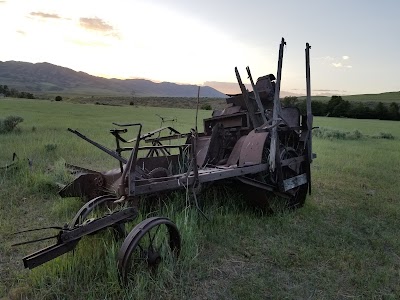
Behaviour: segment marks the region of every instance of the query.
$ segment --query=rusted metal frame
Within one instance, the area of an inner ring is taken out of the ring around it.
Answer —
[[[86,224],[79,226],[75,227],[71,230],[63,231],[60,236],[60,242],[69,242],[69,241],[82,238],[84,236],[92,234],[104,229],[115,224],[134,219],[138,213],[136,208],[132,207],[129,207],[113,213],[94,220]]]
[[[306,160],[307,157],[305,156],[297,156],[299,157],[295,157],[287,159],[281,160],[281,167],[288,166],[292,164],[298,164]]]
[[[244,85],[242,81],[238,70],[236,66],[235,68],[235,71],[238,82],[239,85],[242,92],[242,96],[246,105],[250,118],[253,128],[254,128],[258,127],[262,125],[257,119],[256,112],[253,105],[252,106],[249,97],[249,93]]]
[[[304,173],[284,180],[283,179],[283,184],[284,190],[285,192],[289,190],[299,186],[307,183],[307,175],[308,174]]]
[[[23,260],[24,267],[27,268],[32,269],[45,263],[53,259],[73,250],[79,241],[80,240],[75,240],[68,243],[57,244],[44,248],[29,255],[24,257]]]
[[[252,78],[251,72],[249,66],[247,66],[246,69],[247,72],[250,80],[255,98],[259,111],[261,115],[262,120],[264,124],[268,121],[267,120],[264,109],[263,105],[262,105],[260,97],[255,85]]]
[[[245,184],[256,187],[257,188],[262,189],[267,191],[272,192],[278,196],[282,197],[283,198],[289,199],[290,197],[288,194],[280,192],[276,186],[270,185],[260,181],[250,178],[244,176],[240,176],[235,178]]]
[[[15,152],[14,151],[12,158],[12,163],[9,164],[4,166],[0,167],[0,169],[8,169],[16,165],[18,158]]]
[[[273,116],[272,123],[271,138],[270,153],[270,157],[269,162],[271,171],[274,172],[277,167],[277,163],[279,159],[279,155],[277,155],[279,148],[279,141],[277,129],[276,124],[278,123],[278,119],[280,111],[280,88],[282,71],[283,53],[283,48],[286,43],[283,37],[282,39],[279,50],[278,66],[277,71],[277,78],[276,82],[274,99]],[[278,173],[281,173],[281,170],[278,170]]]
[[[116,142],[116,152],[121,156],[122,151],[120,145],[120,140],[124,141],[120,136],[118,132],[119,131],[111,130],[109,131],[114,135]],[[123,171],[123,164],[120,160],[119,163],[119,167],[120,165],[121,174]],[[128,131],[126,130],[122,131],[124,132]]]
[[[131,188],[133,191],[135,187],[134,185],[133,174],[135,170],[138,152],[140,141],[142,127],[142,123],[136,123],[124,124],[112,123],[115,125],[121,127],[133,127],[137,126],[139,127],[137,135],[135,147],[132,151],[128,161],[126,162],[121,178],[121,182],[118,188],[118,195],[123,198],[127,194],[131,195]],[[125,190],[128,188],[128,191]]]
[[[146,143],[150,143],[154,141],[162,141],[176,139],[187,138],[190,133],[186,133],[182,134],[176,134],[168,136],[154,138],[150,139],[146,139],[145,142]]]
[[[162,127],[144,134],[140,136],[140,137],[141,140],[145,140],[150,137],[166,129],[168,129],[171,131],[169,132],[174,132],[174,134],[181,134],[180,132],[173,128],[169,126],[165,126],[167,127]],[[136,141],[138,139],[136,138],[133,139],[129,140],[128,139],[127,143],[131,143]]]
[[[57,238],[57,244],[45,248],[23,258],[24,266],[31,269],[51,260],[74,249],[76,245],[83,236],[89,235],[121,222],[133,219],[138,215],[136,208],[130,207],[106,216],[102,217],[84,225],[79,226],[69,230],[61,230]]]
[[[188,186],[192,186],[195,182],[195,176],[193,172],[191,172],[188,177],[182,174],[176,175],[166,178],[156,178],[151,182],[145,179],[141,180],[137,180],[135,196],[149,194],[156,192],[168,190],[173,190],[185,188]],[[198,180],[200,184],[244,175],[257,173],[268,170],[268,164],[259,164],[250,166],[224,169],[209,168],[199,170]]]
[[[119,155],[118,153],[112,150],[111,150],[104,146],[90,139],[84,135],[79,132],[79,131],[68,128],[68,130],[96,147],[106,153],[113,157],[122,163],[125,164],[127,163],[127,160]]]

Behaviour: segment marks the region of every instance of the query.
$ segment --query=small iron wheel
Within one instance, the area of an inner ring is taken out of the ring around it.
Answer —
[[[133,272],[137,269],[143,266],[147,267],[154,272],[162,262],[178,258],[181,247],[181,241],[179,232],[176,226],[170,219],[163,217],[153,217],[144,220],[135,226],[125,239],[118,254],[118,269],[120,277],[122,283],[126,283]]]
[[[90,218],[92,212],[97,210],[104,205],[111,204],[118,199],[114,196],[104,195],[95,198],[89,201],[77,212],[75,216],[69,224],[69,228],[72,229],[76,226],[81,225],[88,222],[91,222],[92,218]],[[119,223],[121,224],[116,224],[111,227],[114,229],[114,235],[117,239],[122,238],[126,236],[125,227],[123,223]]]

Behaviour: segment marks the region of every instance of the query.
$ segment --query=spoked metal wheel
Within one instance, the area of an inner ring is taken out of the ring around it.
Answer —
[[[145,267],[155,271],[160,264],[176,259],[179,255],[181,247],[181,242],[179,232],[175,224],[170,219],[163,217],[153,217],[147,219],[136,225],[126,238],[121,247],[118,256],[118,269],[122,283],[126,283],[131,275],[139,269]]]

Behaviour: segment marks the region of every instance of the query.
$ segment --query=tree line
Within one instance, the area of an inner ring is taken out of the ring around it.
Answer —
[[[332,96],[328,102],[322,101],[312,101],[312,112],[314,116],[341,117],[360,119],[369,119],[392,120],[400,120],[399,104],[395,102],[389,104],[385,104],[381,102],[374,104],[367,104],[360,102],[352,102],[345,100],[340,96]],[[301,100],[294,96],[289,96],[282,99],[282,105],[285,107],[298,107],[303,115],[306,113],[306,99]]]
[[[16,89],[14,88],[10,88],[6,85],[0,85],[0,96],[1,94],[5,96],[5,97],[24,98],[31,99],[35,99],[35,97],[32,93],[24,92],[20,92]]]

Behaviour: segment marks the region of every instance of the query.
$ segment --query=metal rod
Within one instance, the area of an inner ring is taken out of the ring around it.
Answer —
[[[198,86],[197,100],[196,111],[195,124],[195,128],[197,134],[198,131],[198,118],[199,102],[200,90],[200,86]]]
[[[259,94],[253,81],[249,66],[247,66],[246,69],[251,83],[257,104],[264,124],[267,122],[267,118],[266,118],[264,109],[262,104],[261,101]]]
[[[124,158],[120,156],[116,152],[111,150],[104,146],[88,138],[84,135],[79,132],[79,131],[68,128],[68,132],[69,131],[75,134],[81,138],[95,146],[104,152],[108,154],[113,157],[119,161],[124,164],[126,164],[127,160]]]
[[[306,102],[307,112],[307,127],[309,136],[308,138],[309,158],[310,164],[312,161],[312,137],[311,130],[312,132],[313,119],[311,101],[311,88],[310,67],[310,56],[309,51],[311,47],[308,42],[307,44],[306,42],[305,56],[306,62],[306,84],[307,98]]]

